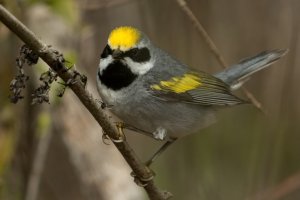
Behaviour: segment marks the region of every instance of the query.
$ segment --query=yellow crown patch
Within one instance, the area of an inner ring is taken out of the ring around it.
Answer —
[[[140,32],[135,28],[128,26],[122,26],[124,27],[119,27],[114,29],[110,34],[108,39],[108,43],[112,49],[116,49],[119,48],[124,51],[125,51],[131,48],[136,45],[139,41],[141,36]]]

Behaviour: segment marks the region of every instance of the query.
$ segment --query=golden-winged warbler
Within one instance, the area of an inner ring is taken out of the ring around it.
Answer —
[[[133,27],[127,26],[114,28],[108,38],[108,42],[101,55],[99,67],[97,73],[97,84],[100,95],[104,103],[111,106],[111,112],[121,119],[125,125],[129,125],[132,129],[137,130],[154,138],[167,141],[163,146],[147,163],[149,165],[154,159],[161,152],[176,139],[195,132],[211,124],[215,121],[215,112],[220,108],[241,104],[245,101],[234,95],[232,91],[239,88],[242,84],[249,76],[273,63],[285,54],[287,50],[280,50],[266,51],[252,57],[243,60],[237,64],[232,66],[225,70],[213,75],[203,72],[193,70],[153,44],[150,40],[144,33]]]

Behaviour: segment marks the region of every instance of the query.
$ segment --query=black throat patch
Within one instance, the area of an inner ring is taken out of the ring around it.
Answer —
[[[107,68],[102,71],[102,75],[99,70],[98,75],[98,76],[102,84],[103,84],[107,87],[113,90],[119,90],[130,85],[137,77],[137,75],[132,72],[128,67],[127,65],[122,63],[121,61],[115,60],[115,61],[107,66]]]

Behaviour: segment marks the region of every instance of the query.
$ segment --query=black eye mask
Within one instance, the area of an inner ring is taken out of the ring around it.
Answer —
[[[134,62],[138,62],[140,63],[149,61],[151,57],[148,48],[144,47],[145,48],[137,49],[139,48],[134,48],[126,52],[124,52],[124,57],[128,57],[132,59]]]
[[[139,48],[134,48],[128,51],[124,52],[119,56],[122,58],[127,57],[131,58],[134,62],[136,62],[140,63],[149,61],[151,57],[148,48],[144,47],[145,48],[137,49]],[[106,45],[106,46],[103,51],[101,55],[101,58],[106,58],[110,55],[112,55],[112,49],[108,46],[110,45]]]
[[[110,47],[108,46],[110,45],[106,45],[106,46],[103,51],[101,55],[101,58],[105,58],[112,54],[112,51]]]

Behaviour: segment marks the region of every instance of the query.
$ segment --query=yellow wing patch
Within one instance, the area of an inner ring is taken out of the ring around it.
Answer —
[[[139,42],[141,35],[141,33],[135,28],[128,26],[124,26],[116,28],[110,33],[108,40],[108,43],[112,49],[115,49],[120,48],[120,50],[125,51],[135,46]]]
[[[200,78],[200,77],[194,74],[191,74],[189,73],[184,75],[180,77],[174,77],[171,79],[167,81],[160,81],[160,83],[159,84],[151,85],[151,88],[155,90],[164,90],[171,91],[177,93],[183,93],[197,88],[202,85]]]

